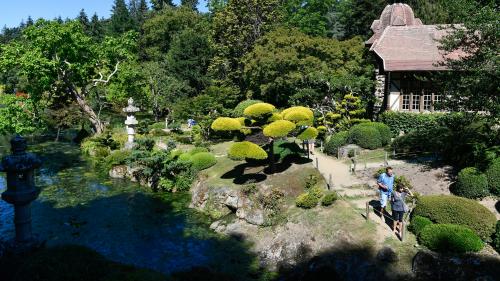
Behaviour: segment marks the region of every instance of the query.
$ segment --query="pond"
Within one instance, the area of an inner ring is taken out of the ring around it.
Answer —
[[[249,245],[237,238],[220,236],[209,229],[210,220],[203,215],[189,208],[190,194],[159,194],[152,193],[129,181],[110,179],[100,171],[96,171],[82,156],[77,146],[66,143],[46,142],[30,146],[30,150],[39,154],[43,161],[43,167],[37,172],[36,183],[42,190],[39,198],[32,203],[33,225],[34,233],[46,240],[48,246],[64,244],[77,244],[92,248],[112,260],[141,267],[153,269],[167,274],[176,271],[188,270],[193,267],[204,266],[223,272],[231,272],[246,271],[256,263],[256,258],[247,251]],[[14,238],[13,207],[0,199],[0,239]],[[6,189],[5,174],[0,173],[0,193]],[[7,155],[5,140],[0,145],[0,156]]]

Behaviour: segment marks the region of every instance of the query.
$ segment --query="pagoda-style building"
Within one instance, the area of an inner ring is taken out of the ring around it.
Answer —
[[[434,88],[431,82],[426,81],[425,77],[431,72],[446,70],[438,64],[444,60],[444,54],[439,48],[439,40],[449,32],[443,26],[431,25],[424,25],[420,19],[415,17],[412,8],[406,4],[399,3],[386,6],[378,20],[374,20],[371,27],[374,35],[364,43],[376,57],[377,65],[377,85],[375,94],[378,101],[376,106],[379,112],[387,110],[415,112],[434,112],[434,105],[441,100],[441,94],[438,89]]]

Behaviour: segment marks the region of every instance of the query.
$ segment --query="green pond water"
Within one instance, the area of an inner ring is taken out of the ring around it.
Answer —
[[[46,240],[48,246],[64,244],[76,244],[86,246],[95,250],[112,260],[155,270],[166,273],[187,270],[193,267],[203,266],[227,273],[246,272],[255,266],[255,257],[247,251],[248,245],[236,237],[226,237],[216,234],[209,229],[210,219],[189,208],[190,194],[154,194],[135,184],[124,180],[112,180],[105,176],[105,171],[96,171],[81,155],[79,148],[73,144],[46,142],[30,146],[29,150],[38,154],[43,159],[43,167],[37,171],[36,183],[42,190],[39,198],[32,203],[33,225],[34,233]],[[0,199],[0,239],[14,238],[13,207]],[[5,139],[0,139],[0,158],[8,153],[8,146]],[[5,174],[0,173],[0,193],[6,189]]]

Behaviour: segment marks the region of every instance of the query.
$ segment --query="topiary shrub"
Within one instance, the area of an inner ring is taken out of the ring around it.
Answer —
[[[382,145],[384,146],[390,143],[392,137],[392,133],[389,127],[385,124],[378,122],[366,122],[364,123],[360,123],[359,126],[373,127],[374,128],[380,133],[380,137]]]
[[[363,148],[370,149],[374,149],[382,147],[382,143],[381,138],[379,131],[375,128],[370,126],[366,126],[362,124],[354,126],[349,130],[348,141],[349,143],[353,143],[358,145]]]
[[[241,102],[234,108],[233,112],[233,116],[238,117],[238,116],[242,116],[244,114],[244,110],[248,107],[255,104],[262,103],[263,103],[262,101],[258,100],[246,100]]]
[[[324,189],[320,187],[316,186],[315,186],[311,188],[310,188],[308,193],[312,196],[316,197],[318,200],[322,198],[324,194]]]
[[[349,132],[347,131],[342,131],[331,136],[325,144],[324,148],[324,152],[328,154],[328,155],[332,155],[337,156],[338,154],[338,149],[343,146],[347,144],[348,136]]]
[[[264,115],[271,114],[275,109],[275,108],[272,104],[266,103],[257,103],[247,107],[244,111],[244,115],[251,117],[261,117]]]
[[[272,137],[284,137],[288,135],[291,131],[295,129],[296,125],[293,123],[289,121],[285,120],[279,120],[271,123],[264,128],[263,132],[265,136]]]
[[[316,196],[312,195],[309,193],[302,193],[304,194],[300,194],[296,199],[296,206],[301,208],[308,209],[313,208],[317,206],[319,202],[319,200]]]
[[[484,244],[480,237],[469,228],[463,226],[451,224],[433,224],[425,227],[420,233],[419,237],[419,242],[423,245],[434,251],[443,252],[465,253],[466,252],[478,252],[483,248]]]
[[[333,191],[328,191],[324,196],[321,201],[321,205],[324,206],[329,206],[333,204],[338,198],[338,194],[337,193]]]
[[[427,226],[433,224],[431,220],[425,217],[419,216],[413,216],[411,220],[410,224],[408,228],[411,231],[416,235],[418,236],[421,231]]]
[[[188,162],[192,161],[191,160],[192,155],[189,153],[183,153],[179,155],[178,158],[179,161]]]
[[[219,117],[212,123],[211,127],[213,130],[220,131],[230,131],[239,130],[243,127],[241,123],[238,119],[226,117]]]
[[[500,158],[497,158],[491,163],[486,172],[486,175],[488,182],[489,189],[491,193],[495,194],[500,196]]]
[[[212,153],[206,152],[200,152],[191,156],[191,161],[194,168],[199,171],[206,169],[215,165],[217,161],[215,157]]]
[[[496,229],[495,233],[493,237],[493,242],[492,244],[495,249],[499,254],[500,252],[500,219],[496,224]]]
[[[413,216],[419,216],[426,217],[435,223],[446,224],[456,224],[468,227],[473,230],[485,241],[489,240],[495,229],[496,220],[495,215],[486,208],[474,200],[455,196],[445,195],[435,195],[431,196],[423,196],[419,197],[417,205],[413,212]]]
[[[266,152],[259,146],[251,142],[245,141],[241,142],[238,142],[233,144],[229,150],[228,155],[233,159],[238,160],[242,160],[246,158],[261,160],[267,159],[268,156]]]
[[[317,129],[313,127],[308,127],[300,133],[297,137],[300,140],[309,140],[316,139],[319,133]]]
[[[204,147],[196,147],[192,149],[189,152],[190,155],[194,155],[201,152],[209,152],[208,148]]]
[[[312,122],[314,118],[314,114],[310,108],[300,106],[296,106],[287,109],[282,112],[281,114],[284,120],[292,121],[293,122],[300,126],[305,125],[312,125]]]
[[[472,167],[468,167],[461,170],[458,175],[457,181],[454,188],[452,189],[453,193],[459,196],[473,199],[482,198],[486,197],[489,193],[488,188],[488,181],[486,175],[480,173],[477,169]]]

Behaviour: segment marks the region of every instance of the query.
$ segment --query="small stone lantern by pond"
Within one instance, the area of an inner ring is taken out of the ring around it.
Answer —
[[[128,134],[128,140],[126,144],[125,145],[126,148],[132,148],[134,144],[135,134],[136,134],[135,129],[136,125],[137,126],[138,122],[134,115],[133,114],[141,110],[138,107],[134,106],[134,100],[130,97],[128,101],[128,106],[122,110],[127,114],[127,118],[125,122],[127,134]]]
[[[13,244],[9,246],[16,252],[29,250],[38,245],[38,241],[35,240],[32,233],[31,218],[31,202],[39,197],[40,189],[35,186],[34,175],[34,170],[41,166],[41,161],[36,154],[26,152],[27,144],[25,139],[18,135],[11,140],[11,150],[12,154],[4,157],[0,164],[0,172],[6,172],[7,178],[7,190],[1,194],[2,199],[7,202],[14,205],[14,219],[16,236]]]

